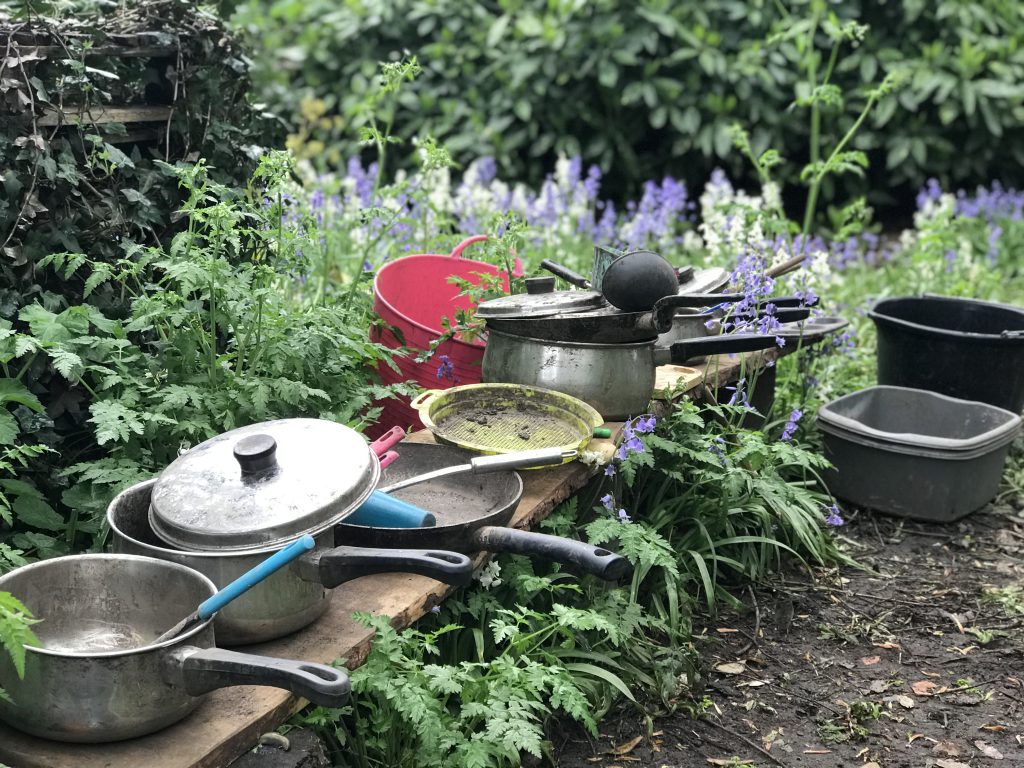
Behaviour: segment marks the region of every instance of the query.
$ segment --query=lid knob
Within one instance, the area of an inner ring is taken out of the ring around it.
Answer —
[[[265,434],[254,434],[240,440],[233,446],[233,454],[240,466],[243,475],[261,474],[274,469],[278,466],[276,460],[276,452],[277,444],[272,436]]]

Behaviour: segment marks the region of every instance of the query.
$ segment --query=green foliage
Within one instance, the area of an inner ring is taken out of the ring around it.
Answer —
[[[9,656],[19,677],[25,677],[25,646],[38,646],[38,640],[30,628],[37,620],[33,619],[31,612],[14,596],[6,592],[0,592],[0,644]],[[4,690],[0,687],[0,698],[10,701]]]
[[[18,318],[25,331],[7,334],[9,359],[26,359],[21,371],[53,368],[72,390],[85,393],[89,400],[83,450],[62,454],[63,502],[71,515],[58,514],[30,485],[19,481],[4,518],[16,528],[0,537],[21,549],[3,551],[8,559],[75,548],[77,534],[95,537],[108,500],[121,488],[156,474],[184,449],[223,431],[257,421],[302,416],[329,419],[359,427],[376,414],[368,405],[389,391],[374,384],[367,365],[391,363],[384,350],[367,339],[368,299],[362,272],[355,282],[300,300],[284,289],[297,276],[295,253],[320,238],[318,232],[284,222],[284,209],[262,201],[277,199],[289,167],[282,153],[263,158],[245,196],[212,180],[203,164],[174,168],[187,197],[182,209],[184,228],[162,248],[125,243],[122,257],[111,263],[72,253],[55,254],[39,261],[65,279],[81,278],[88,292],[108,287],[125,298],[126,316],[117,317],[87,303],[49,309],[40,302],[23,307]],[[16,380],[8,380],[2,396],[33,408],[39,404]]]
[[[828,119],[822,128],[831,142],[846,134],[857,118],[843,103],[869,98],[861,83],[878,84],[897,71],[906,73],[906,88],[882,96],[849,150],[867,154],[872,168],[866,181],[847,176],[839,181],[851,192],[915,188],[933,175],[945,184],[976,183],[998,177],[1019,184],[1024,155],[1021,128],[1024,123],[1024,27],[1020,5],[1009,0],[828,4],[815,0],[714,0],[705,3],[546,2],[465,3],[460,0],[373,0],[343,5],[322,0],[250,0],[238,3],[234,22],[253,38],[260,51],[253,75],[262,97],[287,118],[297,117],[296,134],[309,127],[301,116],[303,99],[321,102],[331,128],[323,134],[326,160],[334,164],[358,151],[355,132],[368,121],[356,107],[374,83],[376,61],[396,61],[408,52],[418,57],[423,73],[399,102],[394,120],[404,138],[427,132],[443,141],[458,162],[493,154],[505,175],[537,183],[558,153],[602,164],[616,187],[633,194],[644,181],[667,172],[696,185],[718,164],[739,176],[741,159],[730,153],[729,128],[735,121],[751,127],[751,145],[758,156],[774,143],[783,157],[799,166],[808,160],[811,126],[792,122],[792,110],[815,105]],[[810,84],[806,64],[831,77]],[[822,191],[826,203],[836,197],[835,185],[828,181]],[[828,61],[832,44],[842,47],[842,62]],[[851,168],[860,168],[859,155],[850,155]]]

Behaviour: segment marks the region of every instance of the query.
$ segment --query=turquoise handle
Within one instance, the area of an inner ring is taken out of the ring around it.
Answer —
[[[309,535],[305,535],[276,553],[229,584],[199,606],[197,613],[200,619],[206,620],[227,604],[281,568],[315,547],[315,539]]]
[[[368,499],[356,510],[342,521],[345,524],[373,527],[390,528],[410,528],[431,527],[437,524],[434,515],[414,505],[375,490]]]

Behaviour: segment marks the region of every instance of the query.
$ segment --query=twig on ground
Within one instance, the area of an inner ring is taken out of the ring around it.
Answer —
[[[720,724],[710,719],[705,719],[703,721],[739,740],[758,752],[771,762],[783,768],[787,768],[785,764],[769,752],[748,738],[731,730]]]

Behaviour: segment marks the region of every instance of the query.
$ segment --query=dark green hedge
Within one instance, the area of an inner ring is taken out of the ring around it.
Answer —
[[[774,145],[796,166],[807,158],[807,112],[793,106],[800,54],[793,43],[766,44],[767,37],[790,28],[808,13],[809,3],[789,0],[706,0],[702,2],[599,0],[362,0],[356,4],[325,0],[252,0],[239,6],[234,19],[256,38],[254,78],[261,98],[286,117],[297,114],[302,97],[314,94],[349,121],[380,61],[417,54],[425,72],[407,92],[395,125],[400,135],[433,132],[463,161],[485,154],[495,155],[504,174],[534,182],[550,168],[553,155],[560,152],[600,163],[625,194],[641,181],[667,173],[698,182],[717,164],[735,172],[744,164],[731,150],[726,128],[736,120],[750,129],[755,150]],[[884,102],[862,132],[856,146],[871,153],[874,188],[916,187],[932,175],[948,185],[996,179],[1019,184],[1024,178],[1024,6],[1016,0],[867,0],[828,4],[842,19],[856,19],[872,28],[859,48],[845,47],[835,82],[848,91],[879,80],[896,66],[908,66],[913,74],[907,87]],[[342,153],[357,151],[356,125],[344,124]],[[831,135],[850,126],[852,114],[824,120]]]

